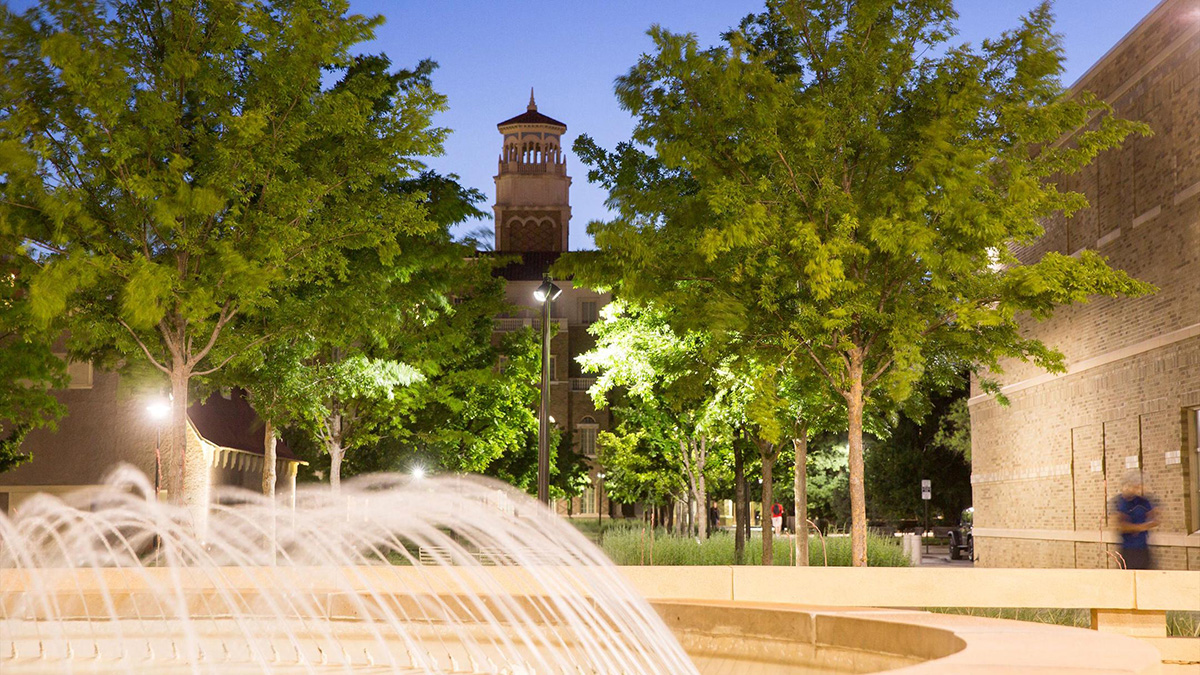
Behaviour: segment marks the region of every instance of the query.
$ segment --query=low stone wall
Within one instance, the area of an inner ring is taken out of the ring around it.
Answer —
[[[877,618],[893,620],[884,610],[866,608],[927,608],[931,607],[1091,609],[1093,628],[1107,635],[1091,634],[1102,643],[1117,639],[1112,633],[1139,638],[1141,654],[1147,645],[1160,654],[1163,675],[1200,672],[1200,638],[1166,638],[1166,610],[1200,611],[1200,576],[1197,572],[1045,569],[749,567],[622,567],[624,573],[641,593],[657,602],[692,598],[712,604],[778,603],[827,607],[831,610],[863,608]],[[1000,622],[1028,632],[1032,641],[1063,638],[1045,633],[1041,629],[1067,630],[1073,641],[1063,643],[1061,651],[1050,648],[1035,658],[1079,657],[1091,663],[1083,643],[1073,642],[1084,631],[1020,622]],[[895,615],[906,622],[939,627],[968,626],[971,617],[936,618],[922,611]],[[987,630],[995,623],[979,624]],[[1002,643],[1005,636],[993,636]],[[940,672],[966,672],[952,669]]]
[[[787,673],[835,672],[858,673],[897,669],[905,674],[1055,672],[1161,674],[1160,654],[1152,644],[1124,636],[1049,625],[873,607],[984,606],[1090,607],[1108,611],[1200,603],[1200,597],[1184,579],[1155,573],[1049,570],[976,570],[723,567],[626,567],[619,570],[652,604],[704,672]],[[546,570],[496,567],[423,568],[382,566],[351,568],[207,568],[71,571],[55,574],[42,571],[41,592],[55,594],[58,617],[105,615],[98,602],[143,621],[167,617],[154,613],[152,589],[169,575],[179,575],[177,587],[192,616],[229,612],[216,598],[235,594],[239,610],[253,613],[258,594],[302,594],[327,620],[354,623],[378,611],[394,611],[422,595],[501,594],[536,601]],[[28,622],[39,618],[19,610],[19,589],[28,587],[28,573],[0,569],[0,598],[5,616]],[[568,584],[615,572],[608,567],[554,568]],[[750,671],[733,664],[754,664]]]

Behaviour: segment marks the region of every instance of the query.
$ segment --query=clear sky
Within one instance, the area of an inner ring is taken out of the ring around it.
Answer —
[[[353,12],[383,15],[387,21],[364,51],[386,52],[397,66],[409,66],[426,57],[441,64],[433,79],[437,90],[447,95],[450,108],[435,121],[453,131],[442,156],[427,160],[435,170],[457,173],[466,185],[483,190],[492,201],[500,140],[495,124],[524,111],[531,86],[535,88],[540,111],[569,125],[564,149],[581,133],[588,133],[607,148],[629,137],[633,120],[616,104],[612,84],[651,46],[645,30],[656,23],[676,32],[695,32],[703,44],[712,44],[744,15],[762,8],[760,0],[351,0]],[[1159,2],[1156,0],[1057,0],[1054,5],[1067,56],[1065,84],[1073,83]],[[1039,0],[958,0],[960,40],[975,43],[1016,25],[1019,17],[1037,4]],[[587,183],[584,167],[570,154],[567,171],[573,176],[571,248],[592,248],[586,229],[587,221],[605,217],[604,191]],[[20,10],[35,0],[0,0]],[[463,229],[480,227],[479,221]]]
[[[387,20],[371,48],[386,52],[396,64],[408,65],[428,56],[441,64],[434,77],[435,88],[448,96],[449,109],[436,122],[453,130],[444,156],[428,160],[435,170],[458,173],[465,184],[483,190],[491,202],[501,138],[495,124],[525,110],[531,85],[536,89],[538,110],[569,125],[563,148],[584,132],[608,148],[627,138],[633,126],[629,114],[618,107],[613,92],[613,79],[622,74],[651,46],[645,31],[655,22],[673,31],[697,33],[703,45],[718,42],[719,34],[764,4],[757,0],[352,0],[353,11],[384,15]],[[1063,34],[1067,60],[1064,82],[1071,85],[1157,4],[1157,0],[1058,0],[1054,4],[1058,30]],[[1018,24],[1018,18],[1038,4],[1037,0],[958,0],[960,41],[977,42]],[[606,216],[604,191],[587,183],[585,169],[572,153],[568,160],[568,173],[573,176],[570,248],[592,248],[586,222]]]

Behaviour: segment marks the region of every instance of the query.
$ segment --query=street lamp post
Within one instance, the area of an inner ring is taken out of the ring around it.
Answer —
[[[563,292],[546,276],[542,283],[534,292],[534,298],[542,304],[542,319],[541,323],[542,341],[541,370],[541,386],[539,420],[538,450],[537,499],[544,504],[549,504],[549,392],[550,377],[549,368],[550,346],[550,331],[549,326],[552,302]]]
[[[602,525],[603,486],[603,480],[605,476],[604,472],[599,472],[596,474],[597,480],[596,494],[597,506],[598,534]]]
[[[169,416],[171,409],[171,402],[159,399],[153,401],[147,405],[146,410],[155,425],[156,434],[155,451],[155,474],[154,478],[155,502],[159,497],[161,478],[161,432],[162,422]]]
[[[154,424],[156,433],[155,450],[154,501],[157,505],[160,495],[161,475],[161,430],[163,421],[169,417],[171,410],[171,399],[154,399],[146,407],[146,411]],[[155,561],[157,565],[161,543],[160,536],[156,533],[154,541],[154,549]]]

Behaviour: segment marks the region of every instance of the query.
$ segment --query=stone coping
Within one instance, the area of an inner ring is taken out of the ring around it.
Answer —
[[[969,568],[882,568],[727,566],[628,566],[615,568],[605,567],[555,568],[564,579],[573,579],[584,592],[592,579],[620,574],[648,599],[790,603],[839,607],[1069,608],[1164,611],[1169,610],[1200,611],[1200,573],[1192,571]],[[284,585],[296,590],[339,592],[354,590],[404,590],[416,587],[455,592],[487,592],[499,589],[516,594],[537,594],[544,584],[534,568],[367,566],[342,570],[314,567],[100,569],[96,570],[38,570],[37,581],[66,592],[87,592],[105,588],[116,592],[168,585],[194,590],[211,590],[219,587],[274,588]],[[31,572],[0,568],[0,591],[33,587]]]
[[[737,634],[747,652],[764,639],[785,638],[796,650],[812,644],[818,655],[818,666],[841,666],[847,672],[873,672],[859,667],[861,655],[873,655],[869,663],[890,673],[909,675],[958,674],[969,675],[997,675],[1025,673],[1136,674],[1160,673],[1160,654],[1153,646],[1136,639],[1080,629],[1027,622],[887,609],[818,608],[767,603],[675,602],[651,602],[687,648],[698,632],[706,637]],[[838,653],[820,657],[822,646],[836,647]],[[764,626],[791,630],[787,635],[762,630]]]
[[[1184,573],[1107,570],[1034,570],[870,568],[672,567],[619,567],[619,571],[646,597],[687,645],[763,660],[808,657],[853,672],[900,668],[899,673],[1159,673],[1160,653],[1150,644],[1124,636],[1042,624],[871,607],[918,607],[941,606],[1134,608],[1147,605],[1190,608],[1200,594],[1200,575]],[[499,593],[531,598],[547,588],[540,582],[550,573],[586,592],[588,580],[614,575],[614,568],[397,567],[381,566],[345,568],[234,568],[38,570],[35,581],[46,591],[79,599],[79,610],[88,610],[101,591],[118,606],[136,606],[147,592],[172,578],[188,596],[202,601],[188,604],[203,615],[204,597],[231,588],[252,601],[257,593],[302,592],[314,598],[328,618],[354,621],[380,601],[389,604],[419,594]],[[35,580],[33,573],[0,569],[0,598],[10,602]],[[348,603],[358,608],[355,613],[338,609]]]
[[[1200,573],[1193,571],[971,568],[889,568],[713,566],[700,567],[630,566],[619,568],[641,593],[651,599],[690,599],[716,601],[770,602],[843,607],[894,607],[1035,608],[1200,611]]]

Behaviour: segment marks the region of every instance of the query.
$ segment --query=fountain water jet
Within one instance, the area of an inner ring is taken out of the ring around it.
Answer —
[[[24,502],[13,521],[0,517],[0,667],[5,673],[82,672],[320,672],[324,671],[546,673],[694,673],[696,668],[654,610],[629,585],[601,552],[570,525],[528,497],[492,480],[452,476],[411,481],[398,475],[374,475],[349,482],[337,497],[319,486],[299,491],[294,512],[244,490],[221,490],[216,494],[203,541],[193,534],[186,507],[151,502],[152,484],[135,469],[120,467],[101,488],[60,499],[42,494]]]

